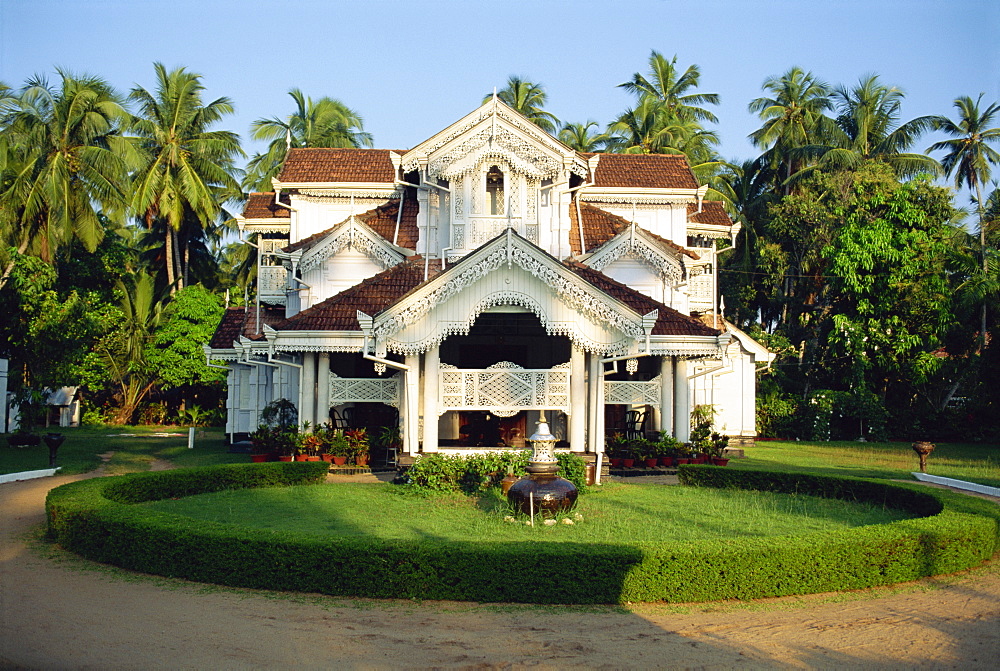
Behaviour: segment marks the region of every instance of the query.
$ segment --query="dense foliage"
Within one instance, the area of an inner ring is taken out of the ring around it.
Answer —
[[[146,572],[235,586],[372,597],[551,603],[611,603],[629,601],[693,601],[732,598],[748,598],[871,587],[978,566],[1000,548],[1000,516],[992,503],[960,495],[856,479],[755,472],[748,483],[745,473],[710,467],[681,467],[682,479],[701,486],[738,486],[830,496],[902,508],[922,517],[830,533],[775,538],[734,538],[682,543],[607,544],[526,542],[455,542],[429,538],[411,542],[389,541],[367,536],[324,537],[278,530],[256,530],[152,511],[132,503],[220,489],[319,482],[325,474],[326,464],[304,463],[214,467],[197,471],[163,472],[82,481],[51,490],[46,503],[50,535],[63,546],[88,558]]]

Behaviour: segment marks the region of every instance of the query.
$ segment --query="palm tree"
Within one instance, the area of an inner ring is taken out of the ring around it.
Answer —
[[[190,244],[178,234],[185,222],[193,219],[202,230],[212,227],[223,214],[222,202],[243,196],[234,175],[234,159],[243,155],[237,134],[227,131],[213,131],[208,128],[233,111],[231,100],[223,97],[206,104],[202,102],[201,76],[181,67],[169,72],[159,63],[154,63],[157,86],[154,94],[141,87],[132,88],[129,98],[138,105],[138,115],[133,119],[132,128],[139,137],[145,160],[136,177],[131,203],[132,212],[151,230],[161,218],[165,221],[164,234],[166,275],[171,294],[186,284],[189,267]]]
[[[586,153],[599,152],[605,147],[608,139],[606,133],[591,132],[591,128],[599,127],[596,121],[589,120],[585,123],[565,123],[559,133],[558,138],[563,143],[577,151]]]
[[[124,184],[134,154],[127,139],[120,134],[128,116],[117,93],[102,79],[86,75],[78,77],[59,69],[60,87],[50,86],[41,76],[28,80],[15,100],[6,88],[0,97],[4,142],[0,150],[4,178],[0,181],[0,209],[6,234],[2,242],[22,253],[32,253],[50,263],[61,246],[76,238],[91,252],[105,235],[98,211],[111,218],[123,216],[126,199]],[[4,286],[14,261],[7,257],[0,281],[0,287]]]
[[[900,88],[881,84],[878,75],[872,74],[861,78],[855,87],[838,86],[831,95],[837,110],[836,126],[825,130],[819,144],[804,148],[803,152],[818,157],[817,167],[833,169],[855,169],[866,160],[877,160],[889,164],[901,178],[923,173],[941,174],[941,165],[930,156],[906,152],[931,125],[931,117],[922,117],[900,124],[901,103],[905,94]]]
[[[243,186],[248,191],[268,191],[272,189],[271,181],[279,172],[288,148],[321,147],[337,148],[366,147],[374,146],[372,136],[363,130],[363,121],[360,115],[339,100],[327,97],[321,98],[315,102],[295,87],[288,92],[295,102],[295,111],[284,120],[277,117],[256,119],[251,126],[251,137],[255,140],[271,141],[265,153],[255,155],[248,164]]]
[[[537,126],[551,134],[555,134],[559,121],[555,115],[543,109],[547,99],[547,95],[542,84],[530,82],[516,75],[511,75],[508,79],[506,86],[496,94],[499,99],[520,113]],[[488,102],[494,94],[487,94],[483,99],[483,103]]]
[[[933,129],[946,132],[952,138],[934,143],[927,151],[947,151],[941,163],[946,175],[954,174],[955,187],[967,186],[974,194],[978,217],[982,271],[983,278],[990,276],[986,241],[985,206],[982,196],[982,185],[990,180],[991,165],[1000,163],[1000,154],[990,145],[1000,141],[1000,128],[996,125],[1000,119],[1000,104],[995,102],[980,110],[983,93],[974,101],[968,96],[960,96],[953,102],[959,113],[956,121],[940,116],[931,117],[930,122]],[[981,337],[984,348],[986,335],[986,300],[982,302],[981,323]]]
[[[630,81],[618,85],[641,99],[650,98],[661,103],[672,120],[688,120],[718,122],[717,118],[712,112],[700,106],[706,104],[718,105],[720,101],[719,95],[714,93],[688,93],[689,90],[698,87],[701,74],[698,65],[691,65],[683,73],[678,74],[676,54],[670,61],[654,50],[649,59],[650,70],[646,75],[635,73]]]
[[[788,70],[784,75],[768,77],[761,87],[770,95],[755,99],[749,105],[749,111],[756,113],[765,122],[761,128],[751,133],[749,137],[755,146],[768,150],[775,163],[782,163],[785,168],[783,179],[787,179],[801,167],[801,159],[794,154],[796,149],[818,143],[820,132],[831,127],[832,121],[824,114],[833,108],[829,87],[809,72],[804,71],[796,66]]]

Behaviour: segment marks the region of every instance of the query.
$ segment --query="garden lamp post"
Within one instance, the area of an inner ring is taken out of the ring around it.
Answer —
[[[521,512],[530,515],[536,511],[550,514],[571,509],[575,503],[578,495],[576,487],[566,479],[557,476],[559,466],[554,451],[557,440],[551,433],[543,411],[542,412],[535,433],[526,440],[532,443],[533,453],[527,469],[528,475],[515,482],[508,491],[508,500]]]
[[[49,467],[53,469],[56,465],[56,458],[58,450],[66,437],[59,433],[47,433],[43,438],[44,441],[49,449]]]

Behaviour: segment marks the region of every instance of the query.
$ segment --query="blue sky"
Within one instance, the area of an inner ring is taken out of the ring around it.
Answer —
[[[1000,98],[1000,3],[995,0],[709,0],[678,2],[663,0],[601,2],[550,0],[362,2],[303,0],[243,2],[225,0],[0,0],[0,81],[16,87],[33,73],[52,73],[55,66],[100,75],[124,91],[136,84],[153,87],[152,63],[159,60],[169,67],[182,65],[202,74],[210,96],[230,96],[238,111],[224,126],[245,136],[255,118],[286,115],[293,109],[287,90],[297,86],[312,97],[336,96],[361,114],[378,147],[408,149],[477,106],[483,95],[515,73],[543,84],[549,95],[548,109],[564,121],[596,120],[603,126],[633,102],[617,85],[644,69],[654,48],[683,65],[698,64],[702,72],[701,91],[720,93],[723,103],[717,110],[722,154],[728,158],[749,158],[756,153],[745,137],[760,124],[746,109],[765,79],[798,64],[829,82],[850,84],[871,71],[908,92],[902,114],[907,119],[926,114],[952,114],[955,96],[985,94],[989,102]]]

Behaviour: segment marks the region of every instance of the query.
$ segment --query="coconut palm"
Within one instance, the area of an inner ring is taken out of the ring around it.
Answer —
[[[547,99],[547,95],[542,84],[532,82],[512,74],[508,79],[506,86],[495,94],[499,99],[523,115],[536,125],[551,134],[555,134],[559,121],[555,115],[543,109]],[[488,102],[492,97],[492,93],[484,96],[482,103]]]
[[[821,133],[831,127],[833,121],[824,114],[833,108],[829,87],[809,72],[804,71],[796,66],[780,76],[771,76],[761,86],[769,95],[755,99],[749,105],[749,111],[756,113],[764,122],[761,128],[751,133],[749,137],[755,146],[768,150],[770,159],[776,164],[784,165],[784,180],[801,168],[802,159],[795,153],[799,148],[817,144]]]
[[[817,167],[829,169],[857,169],[865,160],[876,160],[889,164],[901,178],[923,173],[941,174],[941,166],[937,161],[928,156],[907,151],[931,125],[931,117],[922,117],[900,124],[901,104],[905,94],[901,89],[881,83],[877,74],[872,74],[861,78],[855,87],[838,86],[831,96],[837,111],[836,126],[825,129],[819,144],[802,149],[804,154],[810,154],[818,158]],[[799,171],[800,176],[806,171]]]
[[[227,199],[238,199],[242,195],[235,177],[234,159],[243,155],[237,134],[229,131],[214,131],[209,128],[234,110],[231,101],[225,97],[203,104],[201,76],[182,67],[168,72],[162,64],[154,63],[157,85],[153,94],[140,86],[133,88],[129,97],[139,109],[132,125],[144,154],[144,162],[136,176],[131,203],[132,212],[150,229],[155,228],[157,219],[164,219],[165,264],[167,283],[172,293],[186,284],[189,271],[190,245],[178,233],[187,222],[195,221],[200,228],[208,229],[218,225],[224,213],[222,205]]]
[[[58,249],[75,238],[92,252],[104,236],[104,227],[98,213],[114,218],[123,216],[126,201],[125,186],[130,161],[135,158],[128,141],[120,132],[129,117],[118,94],[102,79],[86,75],[76,76],[59,69],[60,86],[50,86],[44,78],[36,77],[28,80],[15,99],[6,88],[2,94],[4,144],[0,149],[3,176],[0,182],[0,211],[3,217],[4,243],[22,253],[33,254],[52,262]],[[9,274],[12,260],[8,257],[0,283],[2,287]]]
[[[718,122],[717,117],[713,113],[701,106],[706,104],[717,105],[721,102],[718,94],[687,92],[699,86],[701,73],[698,65],[691,65],[682,73],[678,73],[676,54],[670,61],[654,50],[649,59],[649,70],[648,74],[634,73],[632,79],[618,86],[636,95],[639,99],[650,98],[659,102],[665,107],[671,119]]]
[[[943,116],[930,117],[930,123],[934,129],[947,133],[952,138],[934,143],[927,151],[947,151],[940,164],[948,175],[954,174],[955,187],[966,186],[973,192],[978,216],[982,278],[989,277],[989,256],[987,252],[985,219],[984,214],[986,206],[982,197],[982,185],[990,180],[992,165],[1000,163],[1000,153],[990,145],[1000,142],[1000,104],[995,102],[980,110],[983,93],[974,101],[968,96],[962,96],[954,100],[954,105],[958,112],[958,118],[954,121]],[[982,302],[981,323],[981,336],[984,347],[986,335],[986,300]]]
[[[606,145],[607,141],[607,135],[599,132],[591,132],[591,128],[600,127],[596,121],[589,120],[585,123],[565,123],[559,133],[558,138],[566,145],[578,151],[587,153],[592,152],[601,152]]]
[[[272,189],[271,181],[279,172],[289,148],[319,147],[342,148],[374,146],[371,134],[364,131],[362,117],[339,100],[327,97],[314,101],[296,87],[288,92],[295,102],[295,111],[284,119],[276,117],[258,119],[251,124],[251,138],[270,142],[266,151],[255,155],[248,164],[243,186],[246,191],[266,192]]]

